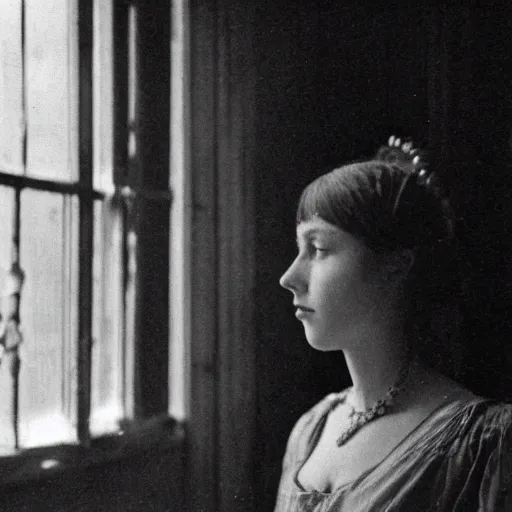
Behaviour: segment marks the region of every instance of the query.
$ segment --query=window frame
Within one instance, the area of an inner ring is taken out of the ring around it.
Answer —
[[[99,201],[118,200],[125,203],[125,221],[144,238],[144,215],[169,221],[171,206],[169,151],[162,150],[163,158],[153,157],[150,143],[154,138],[169,143],[170,117],[170,97],[167,86],[170,75],[170,8],[167,2],[159,2],[160,16],[155,16],[151,9],[139,3],[112,0],[112,44],[125,49],[113,53],[112,69],[113,129],[113,190],[105,190],[94,181],[95,142],[94,93],[99,84],[94,84],[95,32],[95,10],[100,8],[97,0],[78,0],[77,26],[78,70],[78,180],[67,182],[0,172],[0,184],[18,191],[29,189],[54,192],[79,199],[79,271],[77,361],[77,442],[30,448],[18,448],[17,439],[13,453],[0,456],[1,487],[52,475],[56,472],[127,457],[134,449],[144,451],[156,443],[183,445],[183,424],[168,416],[167,382],[160,384],[158,400],[152,402],[139,384],[148,376],[151,385],[161,375],[168,377],[167,361],[162,365],[156,379],[150,367],[140,368],[146,362],[141,354],[134,354],[131,396],[127,418],[119,427],[118,431],[92,438],[89,426],[91,410],[91,366],[92,334],[94,202]],[[136,40],[133,52],[150,64],[138,66],[132,78],[139,90],[136,95],[136,123],[133,128],[142,147],[140,156],[130,158],[128,152],[130,130],[127,121],[129,57],[128,52],[128,11],[131,6],[138,10],[140,17],[135,26]],[[148,313],[146,306],[136,297],[135,351],[142,352],[144,348],[139,341],[148,325],[139,319]],[[166,300],[160,308],[160,325],[165,331],[156,345],[167,354],[169,345],[169,309]],[[138,276],[139,295],[146,296],[154,291],[155,277],[149,284]],[[156,66],[163,76],[160,86],[151,87],[148,83]],[[137,264],[151,262],[142,245],[136,254]],[[152,103],[158,104],[158,111],[165,110],[159,123],[151,123],[151,117],[157,111],[157,107],[150,108]],[[165,242],[163,254],[170,249],[169,232],[153,238]],[[146,31],[147,21],[164,30],[159,33],[152,27]],[[158,103],[164,93],[168,97]],[[18,217],[16,232],[20,233]],[[166,100],[168,104],[167,116],[165,109]],[[155,61],[155,50],[159,53]]]
[[[188,469],[186,494],[192,510],[255,510],[254,468],[255,464],[257,393],[255,377],[257,337],[255,296],[256,280],[255,246],[256,242],[256,99],[258,75],[255,55],[257,4],[231,0],[213,1],[191,0],[187,3],[190,20],[189,52],[190,94],[190,169],[193,203],[191,273],[191,337],[190,420],[187,424],[187,457]]]
[[[170,242],[171,250],[181,238],[180,255],[171,265],[171,284],[176,285],[184,308],[170,306],[171,332],[182,334],[181,340],[171,339],[169,349],[170,356],[185,362],[181,376],[174,373],[175,366],[170,365],[171,382],[177,379],[179,385],[172,388],[168,412],[177,417],[175,421],[163,414],[158,433],[145,438],[150,443],[167,443],[185,450],[185,493],[191,510],[252,510],[254,499],[254,449],[256,442],[256,336],[254,295],[255,287],[255,134],[257,69],[254,56],[256,5],[241,5],[237,0],[174,0],[172,6],[174,16],[180,16],[184,24],[180,28],[174,22],[170,39],[173,59],[171,133],[172,147],[171,184],[181,183],[184,187],[173,199],[172,229],[179,226],[179,237]],[[107,457],[123,457],[126,446],[138,445],[142,426],[135,427],[127,445],[121,437],[108,439],[111,446],[106,457],[92,456],[92,463],[99,463]],[[26,466],[34,469],[19,476],[24,479],[41,479],[40,463],[58,452],[57,447],[35,454],[32,461],[26,452]],[[118,144],[125,137],[117,124],[113,129]],[[92,453],[103,440],[93,438],[87,451]],[[116,152],[116,167],[123,167],[123,158]],[[83,455],[83,447],[73,446],[72,450]],[[186,261],[186,269],[179,268],[179,261]],[[172,131],[183,128],[181,136]],[[124,67],[121,61],[115,73]],[[72,462],[70,469],[78,467]]]

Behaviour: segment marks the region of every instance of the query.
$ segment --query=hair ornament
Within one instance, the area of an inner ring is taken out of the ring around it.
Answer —
[[[418,185],[428,187],[433,187],[437,184],[434,174],[429,170],[423,154],[414,144],[410,138],[401,138],[391,134],[388,140],[388,149],[383,152],[379,151],[378,156],[382,157],[386,161],[395,163],[408,171],[402,182],[394,203],[393,214],[395,214],[399,206],[404,190],[408,184],[414,182]]]
[[[408,153],[409,154],[413,148],[412,142],[408,141],[410,142],[407,142],[403,143],[401,148],[404,153]]]
[[[394,135],[391,135],[388,140],[388,145],[391,149],[391,153],[395,153],[398,159],[403,161],[411,167],[410,173],[416,177],[418,184],[429,186],[434,183],[433,173],[429,172],[427,164],[419,148],[415,147],[413,141],[410,139],[403,139]]]
[[[448,200],[440,184],[436,173],[430,170],[423,151],[416,147],[411,139],[402,139],[392,134],[388,140],[388,146],[382,146],[377,154],[377,158],[385,161],[397,165],[407,172],[401,183],[398,191],[396,195],[392,211],[394,216],[402,202],[405,189],[410,185],[423,187],[438,196],[446,211],[450,210]],[[447,238],[451,237],[454,227],[454,221],[451,215],[446,218],[448,235]],[[439,242],[444,240],[440,239]]]

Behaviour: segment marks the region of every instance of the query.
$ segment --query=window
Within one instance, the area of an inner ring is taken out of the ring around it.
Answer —
[[[255,218],[254,195],[256,65],[253,48],[255,9],[249,5],[238,8],[230,3],[173,1],[172,38],[170,4],[165,0],[54,0],[36,6],[35,0],[4,0],[0,24],[0,237],[1,294],[9,291],[5,283],[15,257],[25,277],[20,296],[20,326],[24,337],[18,348],[5,351],[0,364],[0,440],[5,456],[0,457],[0,485],[6,486],[59,471],[133,455],[151,445],[158,454],[168,447],[184,470],[183,490],[192,510],[198,507],[226,510],[248,505],[252,472],[256,399],[254,380],[256,341],[254,323]],[[37,97],[44,107],[42,136],[51,137],[58,150],[67,147],[66,160],[41,149],[36,166],[28,155],[36,142],[30,101]],[[61,65],[59,80],[52,60],[41,65],[41,77],[52,75],[36,97],[29,64],[60,32],[61,42],[46,49]],[[41,48],[30,54],[30,31],[42,31]],[[18,376],[9,370],[18,353],[21,363]],[[65,122],[59,141],[51,121]],[[51,108],[44,95],[55,95]],[[37,26],[29,25],[36,12]]]
[[[0,291],[4,294],[2,306],[3,352],[0,367],[0,445],[3,454],[19,449],[66,443],[88,444],[91,438],[121,430],[127,422],[168,412],[169,289],[170,203],[169,176],[170,76],[170,6],[162,1],[150,7],[118,0],[52,0],[42,4],[33,0],[10,0],[3,2],[0,24]]]

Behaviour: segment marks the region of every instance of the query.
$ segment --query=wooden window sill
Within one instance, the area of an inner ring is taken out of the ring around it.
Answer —
[[[38,481],[71,471],[80,471],[96,465],[104,464],[139,455],[144,452],[156,447],[163,450],[183,447],[185,438],[185,432],[184,425],[165,415],[142,421],[130,422],[120,432],[92,439],[89,446],[67,444],[21,450],[0,457],[0,488]]]

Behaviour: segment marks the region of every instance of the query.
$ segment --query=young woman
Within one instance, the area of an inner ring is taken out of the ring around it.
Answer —
[[[432,176],[422,169],[410,143],[403,143],[392,138],[388,149],[377,154],[380,159],[346,165],[316,179],[303,192],[297,211],[298,255],[279,282],[292,293],[297,319],[303,323],[306,338],[312,347],[324,351],[343,350],[353,387],[328,395],[299,419],[288,440],[275,512],[450,511],[478,511],[512,510],[512,460],[511,443],[512,406],[479,397],[438,371],[430,362],[444,358],[431,350],[436,346],[429,317],[441,297],[446,274],[442,269],[449,261],[447,249],[452,235],[451,215]]]

